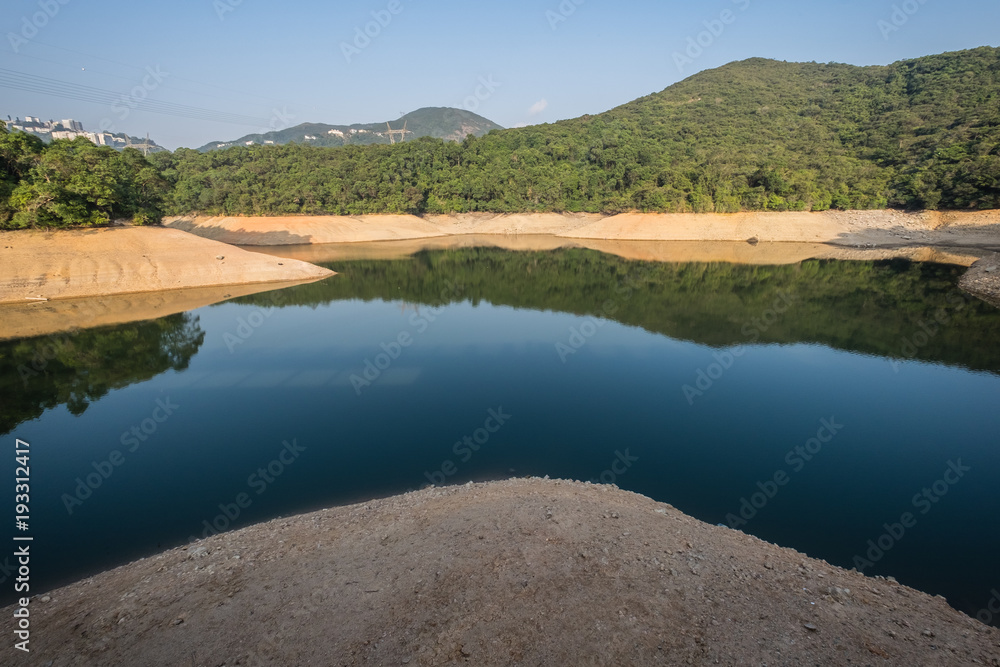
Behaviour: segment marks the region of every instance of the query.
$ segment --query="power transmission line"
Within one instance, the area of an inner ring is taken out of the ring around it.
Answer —
[[[72,99],[109,105],[122,104],[135,109],[165,115],[241,125],[258,126],[265,126],[270,122],[266,119],[148,99],[140,99],[107,90],[40,77],[0,68],[0,87],[44,94],[67,99]]]
[[[38,41],[36,38],[28,42],[33,45],[37,45],[99,60],[136,70],[143,71],[143,68],[133,64],[125,63],[100,56],[89,54],[83,52]],[[281,100],[227,88],[221,86],[174,75],[171,75],[171,78],[201,85],[208,86],[214,89],[224,91],[275,103],[285,103]]]

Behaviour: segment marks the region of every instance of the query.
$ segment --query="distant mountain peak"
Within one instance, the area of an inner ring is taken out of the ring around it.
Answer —
[[[397,119],[375,123],[344,125],[334,125],[319,123],[303,123],[286,129],[247,135],[231,141],[213,141],[197,149],[203,152],[242,145],[277,145],[295,142],[319,146],[331,146],[385,144],[401,141],[408,141],[422,137],[430,137],[459,142],[469,135],[482,136],[495,129],[505,129],[499,125],[470,111],[447,107],[425,107],[405,114]],[[399,132],[405,129],[405,135]]]

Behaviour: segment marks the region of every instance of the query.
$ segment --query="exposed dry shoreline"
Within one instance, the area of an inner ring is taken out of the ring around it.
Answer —
[[[753,239],[759,242],[827,243],[848,246],[886,246],[930,245],[986,247],[1000,250],[1000,211],[948,212],[929,211],[912,213],[889,210],[872,211],[780,212],[752,212],[729,214],[651,214],[629,213],[611,216],[591,214],[466,214],[417,216],[407,215],[256,217],[178,216],[163,221],[168,226],[228,243],[259,246],[392,241],[462,235],[508,235],[543,234],[572,239],[667,241],[712,241],[741,242]]]
[[[423,249],[457,248],[487,245],[514,250],[547,250],[569,247],[588,248],[634,260],[671,262],[686,261],[779,264],[797,263],[811,258],[857,260],[904,258],[970,266],[1000,250],[1000,211],[964,212],[833,211],[822,213],[669,214],[665,215],[626,214],[608,217],[589,214],[470,214],[439,216],[315,216],[260,218],[177,217],[165,220],[166,228],[149,227],[81,230],[0,232],[0,339],[52,333],[69,329],[147,319],[203,306],[226,298],[329,276],[331,272],[307,263],[354,259],[403,257]],[[983,299],[1000,305],[1000,283],[986,265],[963,280],[962,287]],[[250,252],[232,245],[244,244]]]
[[[32,599],[32,652],[29,659],[11,650],[11,664],[94,665],[443,665],[721,664],[1000,665],[1000,632],[952,609],[944,601],[887,580],[850,572],[733,530],[702,523],[665,504],[612,487],[574,482],[519,479],[492,483],[439,488],[277,520],[217,536],[132,563]]]
[[[108,229],[0,232],[0,339],[45,334],[77,327],[96,326],[159,317],[216,302],[225,298],[317,280],[333,275],[329,270],[296,260],[269,257],[169,228],[149,227],[125,227]]]

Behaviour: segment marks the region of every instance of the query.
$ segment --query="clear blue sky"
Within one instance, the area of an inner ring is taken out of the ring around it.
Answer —
[[[150,136],[167,147],[192,146],[309,121],[341,124],[384,121],[424,106],[466,106],[504,126],[541,123],[603,111],[663,88],[698,71],[756,55],[783,60],[883,64],[906,58],[999,43],[1000,4],[994,0],[835,0],[808,2],[785,0],[714,0],[707,2],[603,0],[484,0],[477,2],[410,0],[307,1],[275,3],[262,0],[180,0],[152,3],[99,0],[6,0],[3,14],[0,65],[8,81],[38,81],[69,98],[0,86],[0,114],[78,119],[91,131],[103,121],[115,130]],[[376,36],[346,57],[342,48],[379,15],[387,25],[368,25]],[[164,115],[126,105],[141,96],[181,115]],[[702,52],[679,68],[676,59],[701,32]],[[107,92],[82,95],[62,84],[75,84]],[[107,91],[128,101],[108,101]],[[223,122],[205,119],[210,114],[223,117]]]

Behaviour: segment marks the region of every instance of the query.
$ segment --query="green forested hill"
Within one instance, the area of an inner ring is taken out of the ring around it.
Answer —
[[[701,72],[660,92],[597,115],[526,128],[494,131],[456,143],[426,137],[395,145],[319,147],[296,144],[241,146],[205,153],[185,149],[148,157],[168,186],[162,200],[142,208],[177,214],[195,213],[260,215],[317,214],[572,211],[615,213],[628,210],[718,212],[745,210],[812,210],[891,207],[937,209],[1000,208],[1000,49],[984,47],[872,67],[752,59]],[[16,183],[41,179],[29,166],[38,156],[22,159],[0,146],[0,162],[16,166],[19,175],[8,174],[6,189],[20,192],[6,209],[0,204],[0,221],[27,206],[40,207],[20,220],[66,219],[42,214],[49,201]],[[161,188],[149,186],[150,197],[159,197]]]
[[[829,208],[1000,208],[1000,49],[986,47],[872,67],[749,59],[697,74],[660,92],[603,113],[548,125],[500,131],[455,146],[424,139],[400,146],[326,151],[298,147],[236,148],[207,156],[185,151],[154,158],[176,185],[168,208],[177,214],[195,211],[232,214],[514,211],[586,211],[610,213],[633,209],[657,211],[822,210]]]
[[[281,130],[246,135],[234,141],[210,142],[197,150],[204,152],[223,148],[256,144],[271,144],[280,145],[294,142],[323,147],[337,147],[349,145],[392,144],[386,129],[406,130],[405,140],[426,136],[451,141],[460,141],[470,134],[480,136],[502,127],[483,117],[464,109],[427,107],[408,113],[393,121],[376,123],[347,125],[331,125],[320,123],[304,123]]]

